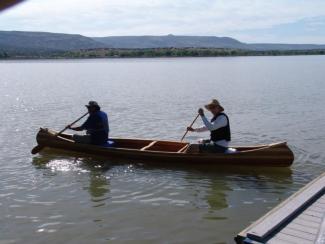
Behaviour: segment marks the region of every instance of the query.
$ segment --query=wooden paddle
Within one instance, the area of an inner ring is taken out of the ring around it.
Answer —
[[[189,127],[192,127],[196,120],[198,119],[199,115],[200,114],[198,114],[190,125]],[[186,131],[181,139],[181,143],[187,134],[188,132],[188,131],[187,129]]]
[[[55,137],[57,137],[65,131],[71,126],[73,125],[83,118],[87,115],[88,115],[89,112],[86,113],[76,120],[69,125],[67,126],[55,135]],[[31,152],[32,154],[36,154],[40,152],[45,146],[41,145],[38,145],[34,147]]]

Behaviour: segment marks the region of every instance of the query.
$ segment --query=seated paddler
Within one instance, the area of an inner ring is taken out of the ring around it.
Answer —
[[[188,152],[206,152],[219,153],[223,153],[227,152],[229,144],[231,140],[231,135],[229,119],[225,112],[224,113],[224,108],[220,105],[219,100],[213,99],[209,104],[205,105],[205,108],[212,113],[212,119],[210,120],[206,117],[202,108],[201,107],[198,111],[204,125],[204,126],[197,128],[188,127],[187,130],[193,132],[203,132],[210,131],[210,139],[206,140],[202,140],[198,146],[194,144],[189,147]]]
[[[89,115],[87,119],[81,126],[77,127],[69,127],[69,129],[76,131],[81,131],[86,130],[86,135],[76,135],[78,134],[73,135],[73,139],[78,143],[92,144],[97,145],[104,145],[107,143],[109,134],[109,126],[107,114],[103,112],[97,102],[91,100],[86,106],[88,110]]]

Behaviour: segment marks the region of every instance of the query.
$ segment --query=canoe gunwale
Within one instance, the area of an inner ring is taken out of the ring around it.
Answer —
[[[233,146],[231,147],[236,149],[245,148],[253,148],[248,150],[238,152],[233,154],[222,154],[223,156],[230,155],[235,155],[249,153],[260,151],[270,148],[273,148],[280,147],[288,144],[284,141],[282,142],[275,143],[269,144],[265,144],[253,146]],[[110,150],[134,151],[138,152],[142,151],[143,152],[153,152],[164,153],[179,154],[184,152],[163,151],[153,150],[146,150],[130,148],[116,147],[107,147],[98,145],[84,144],[78,144],[80,146],[84,146],[98,148]],[[173,142],[175,141],[160,140],[148,139],[130,138],[124,139],[127,140],[152,141],[153,142]],[[63,141],[67,143],[72,143],[76,144],[74,141],[62,136],[57,137],[52,140]],[[186,155],[198,155],[203,156],[207,155],[211,156],[212,153],[208,153],[204,154],[200,153],[189,153]],[[182,142],[183,146],[194,145],[198,145],[196,144],[191,144],[187,142]],[[109,138],[112,140],[124,140],[123,138]],[[72,134],[64,134],[63,135],[69,136]],[[177,143],[181,143],[181,142],[175,142]]]

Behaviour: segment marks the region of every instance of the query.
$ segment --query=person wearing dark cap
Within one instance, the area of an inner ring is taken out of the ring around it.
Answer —
[[[210,139],[206,140],[203,140],[201,144],[197,148],[194,144],[189,150],[191,152],[208,152],[225,153],[228,149],[229,143],[231,140],[231,136],[230,125],[228,116],[224,112],[224,108],[220,104],[218,100],[214,99],[208,104],[204,107],[212,113],[213,117],[210,121],[207,119],[202,108],[199,109],[198,112],[204,124],[204,127],[196,128],[188,127],[187,130],[193,132],[201,132],[210,131]]]
[[[69,129],[76,131],[81,131],[86,130],[86,135],[73,135],[73,139],[78,143],[82,143],[98,145],[105,145],[107,142],[109,134],[109,126],[107,114],[103,112],[97,102],[91,100],[86,106],[88,110],[89,114],[87,119],[81,126],[77,127],[69,127]]]

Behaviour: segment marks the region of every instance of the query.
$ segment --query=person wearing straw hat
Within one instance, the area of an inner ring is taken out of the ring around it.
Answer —
[[[81,131],[86,130],[86,135],[73,135],[73,139],[78,143],[92,144],[97,145],[105,145],[108,140],[109,130],[109,126],[107,114],[103,112],[97,102],[93,101],[89,101],[88,105],[84,105],[87,107],[89,115],[87,119],[81,126],[77,127],[73,127],[69,126],[68,128],[75,131]]]
[[[224,112],[224,108],[222,107],[217,99],[213,99],[209,104],[205,105],[205,108],[212,113],[213,117],[210,121],[207,119],[202,108],[199,109],[198,112],[203,122],[204,126],[199,128],[188,127],[187,130],[193,132],[201,132],[210,131],[210,139],[204,140],[197,146],[194,145],[188,149],[189,152],[204,152],[225,153],[228,149],[229,143],[231,140],[231,136],[230,125],[228,116]]]

